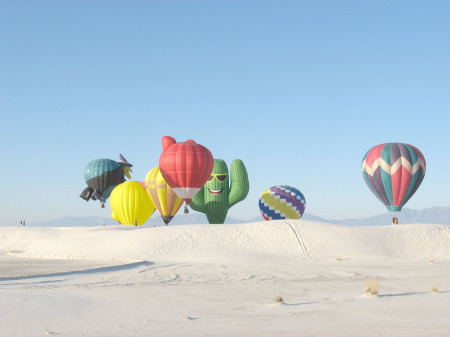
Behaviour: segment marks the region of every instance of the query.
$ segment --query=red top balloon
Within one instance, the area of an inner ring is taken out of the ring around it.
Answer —
[[[163,151],[160,156],[159,161],[159,167],[162,174],[167,183],[178,196],[185,200],[186,204],[189,204],[191,200],[203,186],[210,176],[213,169],[214,163],[213,157],[210,151],[205,147],[196,143],[192,140],[188,140],[185,142],[177,143],[175,139],[168,136],[163,136],[162,141]]]

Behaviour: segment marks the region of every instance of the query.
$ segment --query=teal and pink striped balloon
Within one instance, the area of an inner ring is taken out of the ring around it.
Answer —
[[[386,206],[389,211],[401,211],[402,208],[417,190],[422,182],[426,171],[426,162],[422,153],[415,147],[411,145],[402,143],[384,143],[376,146],[370,149],[363,158],[362,165],[362,172],[364,179],[368,186],[378,199]]]

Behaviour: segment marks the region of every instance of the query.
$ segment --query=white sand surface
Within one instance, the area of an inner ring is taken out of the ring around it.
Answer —
[[[169,227],[121,226],[56,228],[0,227],[0,336],[450,336],[450,226],[425,224],[367,227],[351,227],[301,220],[288,220],[229,225],[190,225]],[[378,295],[366,294],[366,283],[375,279],[378,284]],[[276,297],[282,297],[284,303],[277,303]]]

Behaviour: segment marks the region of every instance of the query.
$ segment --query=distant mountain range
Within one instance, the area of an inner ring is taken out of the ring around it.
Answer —
[[[401,212],[397,212],[396,214],[399,220],[399,224],[409,224],[413,223],[432,224],[441,224],[450,225],[450,207],[434,207],[420,210],[416,210],[404,208]],[[305,214],[301,219],[319,221],[343,225],[354,226],[373,226],[391,224],[392,213],[388,212],[368,218],[356,219],[352,218],[339,220],[328,220],[312,215]]]
[[[430,224],[441,224],[450,225],[450,207],[437,207],[435,208],[429,208],[421,210],[405,209],[397,213],[399,224],[419,223]],[[65,217],[38,223],[30,223],[29,226],[62,227],[95,226],[110,225],[114,225],[118,223],[111,218],[105,218],[92,216],[90,217]],[[391,213],[387,212],[370,218],[356,219],[329,220],[305,213],[302,219],[350,226],[366,226],[389,225],[391,222]],[[195,213],[185,214],[181,213],[176,215],[170,223],[170,226],[176,225],[195,224],[208,224],[206,216],[200,213]],[[248,220],[236,219],[227,216],[225,223],[230,224],[257,222],[263,221],[262,215]],[[156,211],[145,224],[145,226],[166,226]]]

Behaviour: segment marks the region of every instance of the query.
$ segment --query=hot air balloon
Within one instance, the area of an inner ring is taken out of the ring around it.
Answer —
[[[96,200],[100,200],[102,208],[104,207],[104,203],[111,193],[115,186],[125,181],[125,176],[131,179],[130,173],[132,165],[126,161],[126,159],[121,155],[119,155],[120,159],[119,162],[108,159],[99,159],[89,162],[85,168],[84,178],[88,186],[80,195],[80,197],[87,201],[90,199]]]
[[[115,187],[111,193],[110,204],[112,211],[112,218],[124,225],[143,225],[154,211],[155,208],[144,187],[137,181],[127,181]]]
[[[168,184],[179,197],[183,199],[188,204],[195,195],[203,186],[210,176],[214,165],[213,157],[210,151],[205,147],[196,143],[192,140],[188,140],[185,142],[177,143],[174,138],[167,136],[163,136],[162,141],[163,151],[160,156],[159,161],[159,167],[162,175]]]
[[[296,188],[285,185],[277,185],[265,190],[260,197],[259,202],[259,206],[261,213],[265,220],[292,219],[300,219],[305,210],[306,202],[304,195]]]
[[[365,182],[378,199],[386,206],[388,210],[393,212],[400,211],[405,204],[409,200],[419,187],[425,175],[426,169],[426,162],[422,153],[415,147],[411,145],[402,143],[384,143],[376,146],[370,149],[363,158],[362,165],[362,172]]]
[[[161,173],[159,167],[156,167],[150,170],[146,176],[145,183],[146,190],[149,196],[158,210],[165,224],[168,225],[172,219],[174,215],[178,212],[183,203],[183,199],[177,196],[170,186],[167,183]]]
[[[111,215],[114,220],[119,222],[119,219],[117,215],[116,215],[113,211]]]
[[[214,167],[210,177],[201,190],[195,195],[190,204],[191,208],[199,212],[205,213],[210,224],[223,224],[225,220],[228,210],[237,203],[245,199],[249,191],[249,183],[247,171],[242,161],[238,159],[233,160],[231,167],[231,174],[229,175],[227,164],[222,159],[214,159]]]

